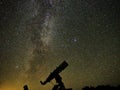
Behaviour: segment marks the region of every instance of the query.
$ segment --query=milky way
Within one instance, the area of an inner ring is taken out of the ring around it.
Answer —
[[[48,0],[41,2],[40,2],[36,0],[32,0],[29,2],[27,2],[25,3],[29,5],[22,6],[28,10],[27,14],[25,11],[24,15],[25,14],[22,18],[24,20],[19,23],[25,24],[25,28],[26,26],[28,27],[24,29],[28,32],[29,32],[29,37],[32,44],[30,48],[30,52],[28,49],[29,52],[27,53],[29,53],[25,60],[23,61],[27,64],[24,65],[25,70],[21,72],[24,72],[23,76],[24,75],[25,75],[27,79],[27,81],[31,80],[32,79],[33,81],[33,77],[37,77],[39,74],[39,76],[41,75],[41,71],[43,67],[46,63],[46,59],[49,59],[46,57],[48,54],[49,51],[50,53],[50,45],[52,41],[52,39],[53,33],[52,33],[54,29],[54,19],[55,19],[53,15],[51,14],[53,14],[53,10],[50,8],[53,8],[53,4],[55,9],[55,3],[54,5],[52,0],[49,2]],[[47,8],[43,8],[42,12],[41,9],[42,7],[39,6],[44,6]],[[23,25],[18,28],[22,28],[24,27]],[[30,74],[33,73],[35,74]],[[44,73],[43,71],[42,73]],[[41,12],[43,13],[40,13]]]

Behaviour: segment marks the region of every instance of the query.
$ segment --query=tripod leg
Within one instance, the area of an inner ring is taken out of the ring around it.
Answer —
[[[58,90],[58,86],[60,85],[53,85],[55,86],[51,89],[54,90]]]

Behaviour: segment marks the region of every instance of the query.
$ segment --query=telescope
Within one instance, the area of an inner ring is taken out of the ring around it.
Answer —
[[[65,61],[64,61],[51,73],[50,74],[44,82],[40,81],[41,84],[44,85],[48,82],[49,82],[53,79],[61,72],[68,66],[68,63]]]
[[[41,84],[44,85],[49,82],[53,79],[55,79],[57,84],[55,85],[54,86],[52,90],[72,90],[72,88],[70,88],[66,89],[63,82],[62,83],[62,79],[60,75],[58,74],[61,72],[68,66],[68,63],[65,61],[64,61],[51,73],[50,74],[44,82],[40,81]]]

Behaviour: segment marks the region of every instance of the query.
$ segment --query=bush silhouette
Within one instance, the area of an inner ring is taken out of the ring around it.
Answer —
[[[120,90],[120,85],[119,85],[115,87],[116,86],[105,85],[107,86],[103,85],[100,85],[96,87],[91,87],[85,86],[87,87],[82,88],[82,90]]]

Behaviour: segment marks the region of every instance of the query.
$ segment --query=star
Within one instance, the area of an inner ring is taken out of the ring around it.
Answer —
[[[17,65],[14,67],[17,69],[20,67]]]
[[[78,41],[77,38],[73,38],[73,41],[76,42]]]

